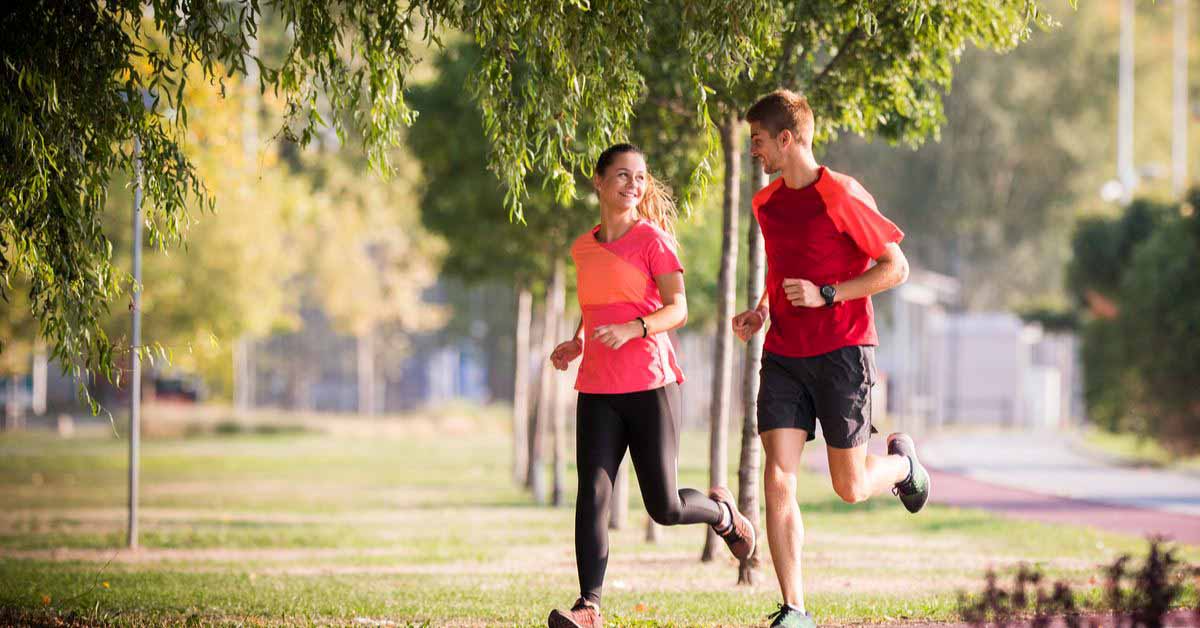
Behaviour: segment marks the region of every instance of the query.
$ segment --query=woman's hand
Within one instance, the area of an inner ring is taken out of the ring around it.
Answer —
[[[554,366],[557,370],[565,371],[570,363],[581,355],[583,348],[583,344],[579,337],[559,344],[552,352],[550,359]]]
[[[635,320],[623,324],[601,325],[596,328],[593,334],[593,338],[612,349],[616,350],[630,340],[643,337],[643,323]]]

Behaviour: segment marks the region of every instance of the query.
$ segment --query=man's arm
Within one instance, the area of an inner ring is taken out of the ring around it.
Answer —
[[[876,264],[860,276],[837,285],[834,301],[839,302],[871,296],[895,287],[905,282],[909,274],[909,264],[899,245],[893,242],[887,244],[883,255],[876,259]]]
[[[768,292],[764,290],[763,294],[754,308],[741,313],[733,317],[731,321],[733,331],[737,337],[743,341],[747,341],[749,337],[758,332],[769,318],[769,305]]]
[[[836,285],[834,303],[867,297],[892,288],[906,281],[909,273],[909,267],[906,259],[898,244],[893,242],[886,245],[883,254],[875,260],[877,264],[858,277]],[[797,307],[824,307],[826,303],[820,292],[820,287],[807,279],[797,278],[788,278],[783,281],[784,291],[790,303]]]

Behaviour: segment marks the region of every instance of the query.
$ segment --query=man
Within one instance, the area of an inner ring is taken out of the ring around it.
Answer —
[[[877,211],[873,198],[856,180],[817,164],[812,151],[814,117],[805,97],[783,89],[763,97],[747,113],[752,139],[751,151],[767,173],[782,175],[755,195],[752,204],[763,235],[767,259],[766,291],[756,307],[732,319],[733,330],[744,342],[770,319],[760,374],[758,426],[766,454],[765,479],[768,542],[784,600],[771,626],[800,627],[816,626],[804,605],[800,565],[803,530],[796,498],[796,475],[805,443],[813,439],[818,420],[826,443],[833,488],[844,501],[855,504],[891,487],[910,512],[920,511],[929,495],[930,477],[917,458],[912,438],[899,432],[888,437],[886,457],[866,453],[872,431],[870,393],[875,380],[874,346],[878,344],[870,296],[905,282],[909,266],[898,244],[905,234]]]

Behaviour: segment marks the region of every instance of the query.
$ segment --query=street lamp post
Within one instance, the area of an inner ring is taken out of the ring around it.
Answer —
[[[131,381],[129,463],[128,547],[135,550],[138,546],[138,515],[140,427],[141,368],[139,351],[141,344],[141,287],[143,171],[141,156],[141,139],[135,136],[134,141],[135,182],[132,226],[133,238],[132,243],[133,275],[131,351]]]
[[[1119,194],[1119,199],[1122,205],[1128,204],[1132,198],[1137,179],[1133,163],[1134,87],[1134,25],[1135,11],[1134,0],[1121,0],[1120,17],[1120,43],[1118,89],[1118,136],[1117,173],[1121,188]]]
[[[141,376],[140,350],[142,345],[141,332],[142,252],[143,227],[142,206],[144,192],[144,170],[142,160],[142,144],[140,136],[134,133],[134,198],[132,218],[132,267],[133,280],[132,297],[131,348],[130,423],[128,485],[128,529],[127,544],[130,549],[137,549],[139,545],[138,518],[140,454]],[[142,90],[141,95],[143,108],[147,113],[152,112],[156,104],[155,96],[148,90]]]
[[[1188,105],[1188,24],[1190,5],[1190,0],[1175,0],[1174,6],[1173,77],[1173,120],[1174,124],[1172,154],[1172,193],[1175,198],[1181,198],[1185,192],[1188,181],[1187,149],[1188,125],[1189,118]]]

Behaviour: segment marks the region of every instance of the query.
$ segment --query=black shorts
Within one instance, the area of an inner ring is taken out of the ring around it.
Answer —
[[[808,434],[807,440],[813,440],[818,418],[826,445],[837,448],[852,448],[864,444],[876,430],[871,424],[871,388],[876,380],[874,346],[847,346],[819,356],[797,358],[764,352],[760,373],[760,388],[757,401],[758,432],[781,428],[804,429]]]

